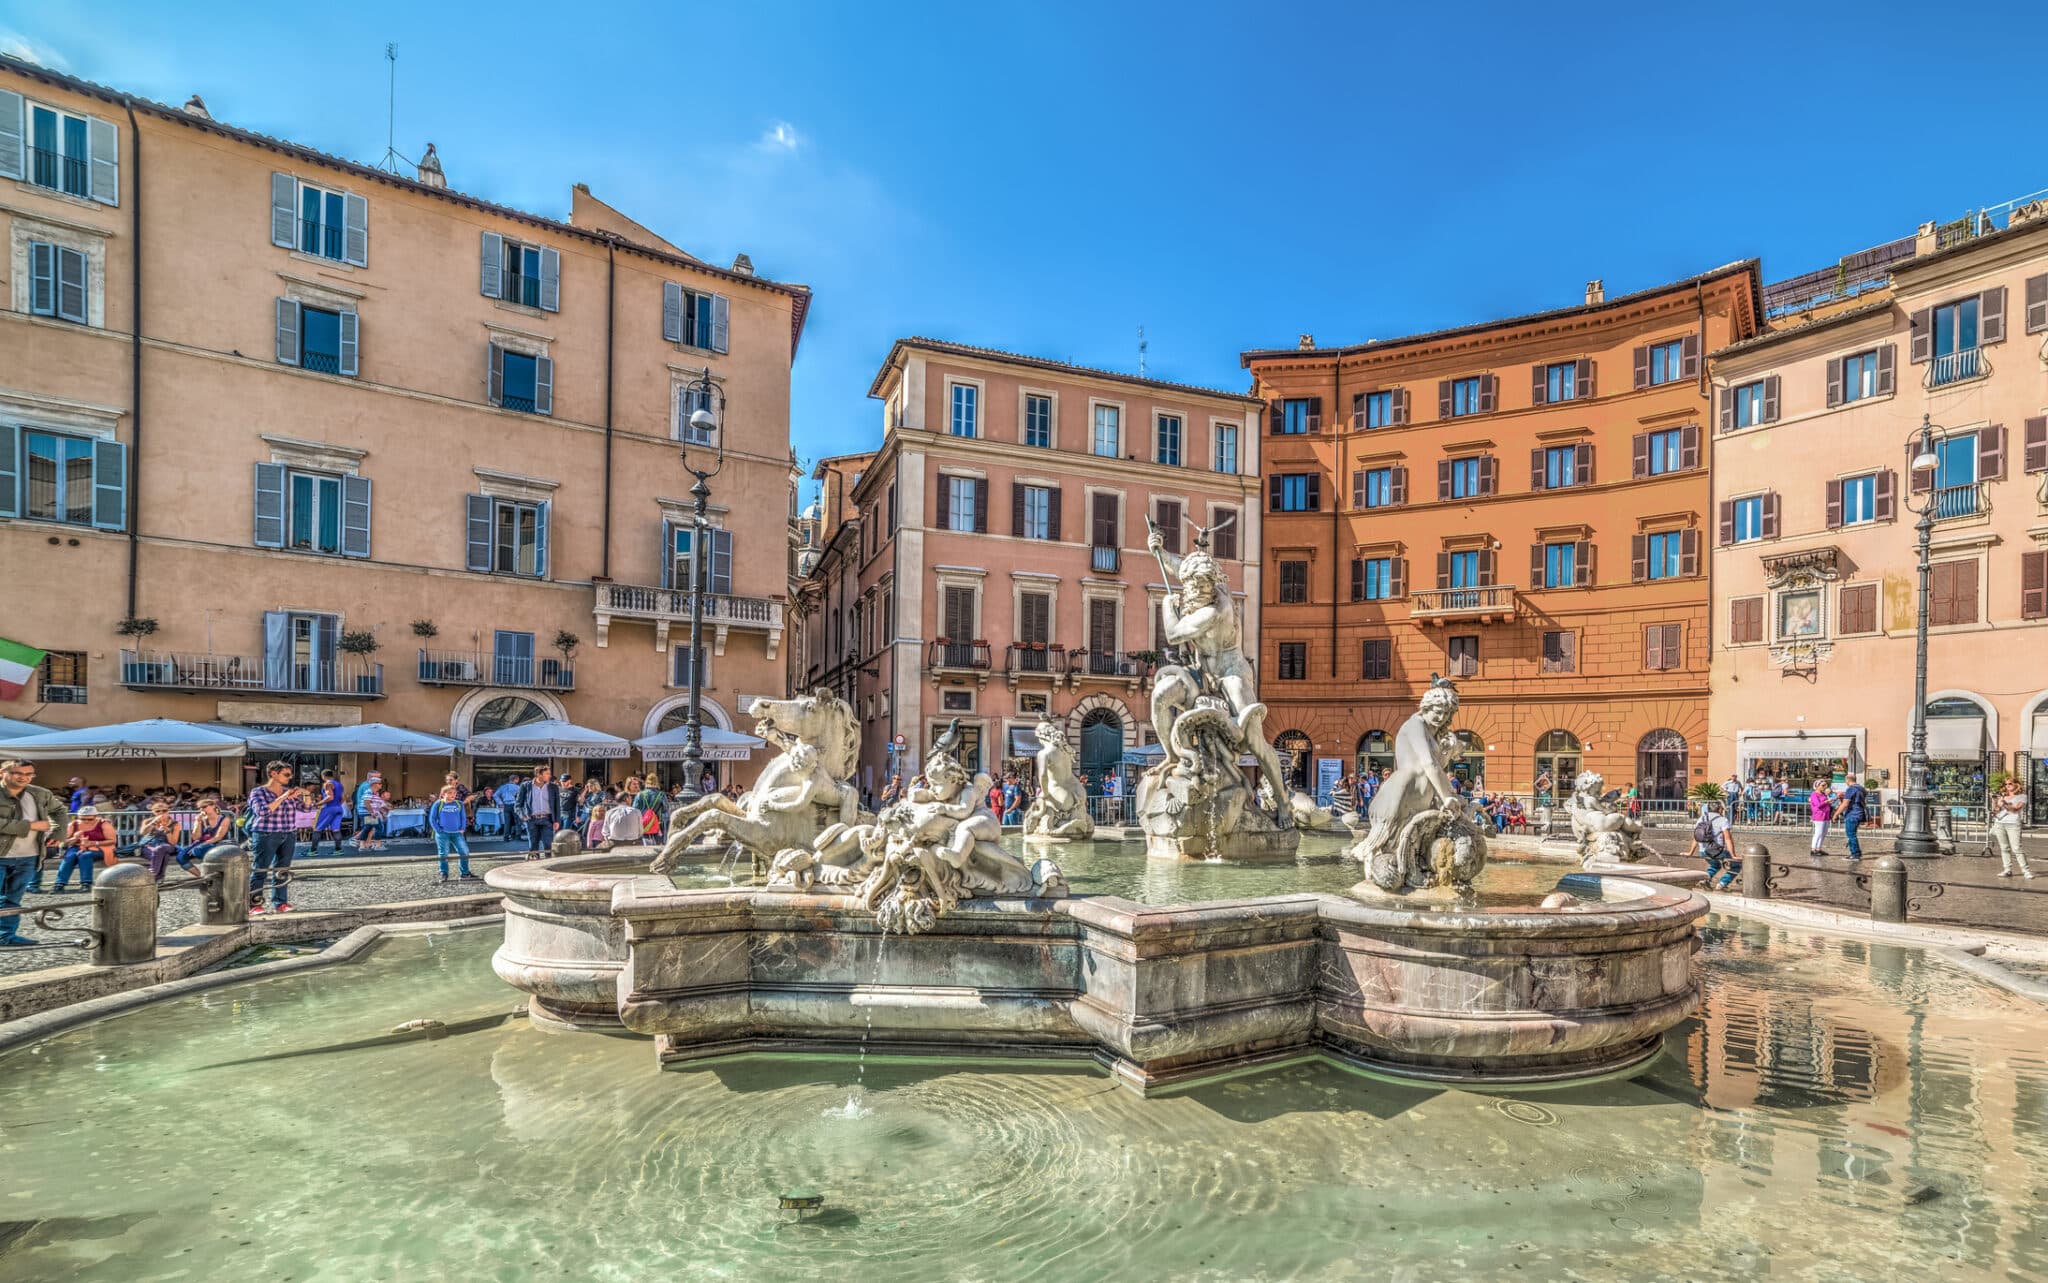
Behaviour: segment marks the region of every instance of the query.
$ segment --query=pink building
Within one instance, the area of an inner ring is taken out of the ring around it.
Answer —
[[[1163,650],[1158,607],[1166,589],[1159,562],[1146,549],[1147,517],[1158,524],[1170,551],[1187,551],[1196,525],[1210,529],[1251,639],[1258,626],[1258,401],[1253,398],[940,341],[912,337],[896,342],[870,390],[885,406],[882,446],[851,469],[831,468],[827,486],[846,482],[844,505],[826,499],[826,546],[803,592],[804,686],[827,685],[855,704],[865,731],[861,783],[879,794],[893,768],[909,775],[932,738],[958,717],[968,764],[992,771],[1035,752],[1034,726],[1047,715],[1065,721],[1086,772],[1098,781],[1131,750],[1150,742],[1149,682]]]

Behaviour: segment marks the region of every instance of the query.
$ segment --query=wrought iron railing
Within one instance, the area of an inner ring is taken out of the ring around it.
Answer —
[[[1988,372],[1989,366],[1983,359],[1981,348],[1974,347],[1935,356],[1931,361],[1927,383],[1928,387],[1939,387],[1971,379]]]
[[[1147,662],[1124,651],[1098,649],[1073,653],[1074,666],[1091,676],[1117,677],[1143,677],[1150,670]]]
[[[299,222],[299,246],[302,252],[338,261],[344,260],[344,227],[332,224],[324,224],[317,220],[301,218]]]
[[[1091,569],[1097,572],[1114,573],[1119,570],[1120,557],[1118,548],[1109,546],[1096,546],[1092,548]]]
[[[420,649],[418,653],[418,680],[424,684],[453,685],[492,685],[563,691],[573,690],[575,682],[574,666],[564,659],[501,655],[479,651],[474,652]]]
[[[541,278],[508,271],[501,276],[502,288],[501,295],[504,300],[531,307],[539,307],[541,296]]]
[[[274,669],[262,656],[123,650],[121,654],[121,684],[132,689],[269,692],[337,695],[380,699],[384,694],[382,665],[349,657],[326,661],[288,662]]]
[[[1929,499],[1936,522],[1960,519],[1990,513],[1988,492],[1983,482],[1941,487],[1932,491]]]
[[[992,667],[991,647],[985,642],[932,641],[928,646],[927,665],[933,669],[952,669],[987,671]]]
[[[300,355],[301,367],[311,371],[329,374],[337,374],[341,373],[338,354],[308,349],[303,349]]]
[[[30,146],[28,150],[30,181],[35,185],[82,197],[88,196],[90,189],[89,163],[85,158],[68,156],[53,150]]]
[[[1067,657],[1065,651],[1053,651],[1045,643],[1011,643],[1007,652],[1007,668],[1009,672],[1057,675],[1067,672]]]

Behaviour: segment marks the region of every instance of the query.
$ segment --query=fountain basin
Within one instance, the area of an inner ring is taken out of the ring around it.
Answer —
[[[529,1016],[538,1022],[576,1028],[619,1029],[618,978],[627,960],[624,926],[610,911],[615,887],[646,873],[640,864],[627,864],[612,854],[595,854],[497,866],[485,872],[485,883],[505,895],[504,941],[491,958],[493,969],[502,980],[529,995]]]

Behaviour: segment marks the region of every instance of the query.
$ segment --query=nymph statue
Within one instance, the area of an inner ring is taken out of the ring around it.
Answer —
[[[1603,776],[1591,771],[1583,771],[1576,778],[1569,805],[1572,830],[1584,868],[1588,870],[1638,862],[1651,852],[1640,840],[1643,826],[1618,805],[1619,789],[1602,793]]]
[[[1039,793],[1023,817],[1023,833],[1027,838],[1051,841],[1091,838],[1094,826],[1087,812],[1085,796],[1075,771],[1075,752],[1062,726],[1047,717],[1036,726],[1036,736],[1040,746],[1036,758]]]
[[[1467,896],[1487,857],[1486,825],[1472,814],[1469,803],[1453,789],[1444,765],[1453,742],[1449,730],[1459,704],[1454,685],[1434,674],[1431,687],[1423,693],[1418,711],[1403,723],[1394,739],[1394,768],[1368,807],[1366,832],[1349,852],[1364,863],[1366,877],[1353,891],[1378,896],[1404,896],[1423,889]]]

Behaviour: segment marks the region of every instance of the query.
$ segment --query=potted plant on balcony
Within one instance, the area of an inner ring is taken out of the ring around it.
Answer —
[[[128,617],[117,623],[116,630],[118,635],[142,639],[154,634],[159,627],[157,619],[146,617]]]
[[[553,646],[563,655],[559,664],[549,661],[545,667],[554,670],[543,674],[550,684],[567,690],[573,683],[573,673],[572,660],[581,640],[579,635],[567,629],[561,629],[554,635]]]
[[[1149,676],[1154,670],[1161,659],[1161,653],[1156,650],[1135,650],[1127,653],[1127,658],[1141,667],[1143,674]]]
[[[418,619],[411,622],[411,630],[414,635],[424,640],[431,639],[438,635],[438,628],[431,619]]]
[[[378,693],[379,681],[377,673],[367,662],[367,657],[374,654],[381,645],[372,630],[343,631],[337,642],[338,648],[342,653],[365,659],[365,669],[354,676],[355,693],[373,695]]]

